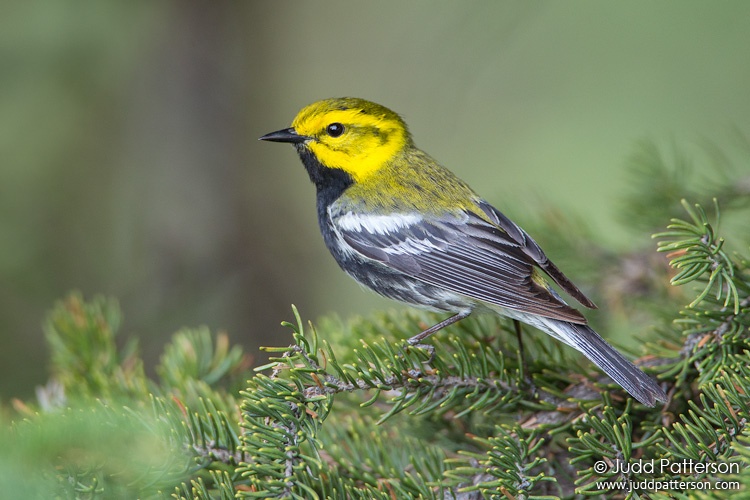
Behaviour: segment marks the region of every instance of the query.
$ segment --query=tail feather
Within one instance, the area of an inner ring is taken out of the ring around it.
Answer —
[[[657,401],[667,402],[667,395],[654,379],[644,373],[609,344],[597,333],[586,325],[575,324],[562,321],[545,319],[543,322],[553,333],[546,329],[552,336],[564,342],[582,353],[642,404],[653,407]]]

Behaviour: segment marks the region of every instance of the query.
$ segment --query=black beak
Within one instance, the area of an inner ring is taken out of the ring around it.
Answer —
[[[295,144],[300,143],[307,141],[309,137],[299,135],[293,128],[288,128],[266,134],[258,139],[260,140],[276,142],[293,143]]]

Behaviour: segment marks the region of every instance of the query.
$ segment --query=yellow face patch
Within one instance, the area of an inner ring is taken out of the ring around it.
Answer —
[[[361,181],[394,159],[411,141],[406,126],[399,116],[386,108],[360,99],[329,99],[312,104],[301,110],[291,125],[298,134],[311,138],[306,145],[316,157],[320,163],[329,168],[337,168],[347,172],[357,181]]]

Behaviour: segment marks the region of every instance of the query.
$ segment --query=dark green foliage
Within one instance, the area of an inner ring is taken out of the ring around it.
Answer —
[[[648,216],[672,223],[656,236],[659,250],[613,251],[569,234],[573,229],[557,222],[546,234],[565,233],[603,272],[591,273],[606,291],[605,313],[634,302],[645,310],[629,328],[642,340],[640,365],[663,383],[671,399],[665,406],[646,409],[570,349],[529,328],[524,333],[530,380],[522,376],[512,324],[491,316],[471,317],[434,336],[435,356],[407,345],[404,339],[440,318],[423,312],[391,312],[346,322],[324,318],[316,329],[294,310],[293,345],[269,348],[271,362],[249,374],[242,350],[204,328],[179,331],[164,351],[153,380],[147,377],[133,341],[118,349],[119,308],[115,302],[99,297],[87,302],[76,293],[54,307],[45,327],[52,354],[52,378],[33,403],[16,401],[10,424],[0,429],[0,491],[8,498],[174,498],[181,499],[282,498],[386,499],[403,498],[532,498],[594,496],[641,498],[725,498],[727,493],[746,496],[750,480],[750,274],[745,235],[719,231],[719,217],[750,221],[750,205],[739,198],[747,195],[719,174],[712,185],[722,197],[715,201],[684,180],[682,173],[660,163],[657,149],[648,150],[648,169],[661,168],[662,191],[633,196],[627,206],[643,208],[649,197],[667,200]],[[730,491],[659,489],[652,481],[736,482]],[[634,467],[638,464],[734,464],[730,472]],[[685,190],[703,201],[699,205],[677,200],[678,215],[671,196]],[[643,282],[629,281],[632,262],[650,272]],[[630,481],[633,491],[600,481]],[[636,324],[651,324],[647,331],[637,331]],[[666,254],[672,272],[659,256]]]
[[[536,430],[528,431],[517,425],[497,426],[493,430],[495,434],[485,438],[473,436],[474,441],[482,448],[480,452],[463,452],[461,458],[452,460],[457,466],[446,473],[447,478],[455,477],[457,481],[451,484],[463,492],[497,492],[510,497],[528,496],[538,481],[554,481],[554,478],[538,471],[535,473],[531,472],[545,462],[546,458],[536,455],[544,441]],[[471,483],[466,482],[469,477],[473,479]],[[451,485],[450,478],[447,482]]]
[[[0,492],[20,492],[7,498],[141,498],[160,496],[183,481],[192,481],[180,488],[198,492],[205,480],[218,492],[226,482],[232,492],[230,468],[223,472],[221,467],[238,465],[243,458],[238,448],[238,402],[219,383],[242,369],[242,352],[237,348],[230,349],[225,335],[213,336],[207,329],[185,330],[177,333],[167,347],[157,370],[161,380],[153,381],[146,377],[133,342],[120,351],[115,342],[121,315],[117,303],[98,296],[88,303],[78,294],[73,294],[53,308],[47,323],[47,336],[53,351],[53,377],[48,385],[38,391],[39,410],[17,401],[16,408],[25,419],[0,432]]]
[[[62,386],[66,394],[73,397],[84,396],[105,397],[147,393],[146,381],[141,360],[136,355],[137,345],[135,341],[130,341],[124,349],[118,350],[115,344],[115,337],[121,324],[121,313],[117,304],[100,296],[87,303],[79,294],[73,294],[64,301],[57,304],[48,317],[45,327],[46,337],[52,352],[51,368],[53,379]]]

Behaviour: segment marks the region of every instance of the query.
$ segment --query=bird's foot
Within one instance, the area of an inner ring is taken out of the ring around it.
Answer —
[[[435,347],[431,345],[427,344],[420,343],[419,340],[414,341],[413,339],[409,339],[408,342],[409,347],[413,347],[413,348],[425,350],[428,355],[428,359],[422,362],[424,364],[431,364],[435,357]]]

